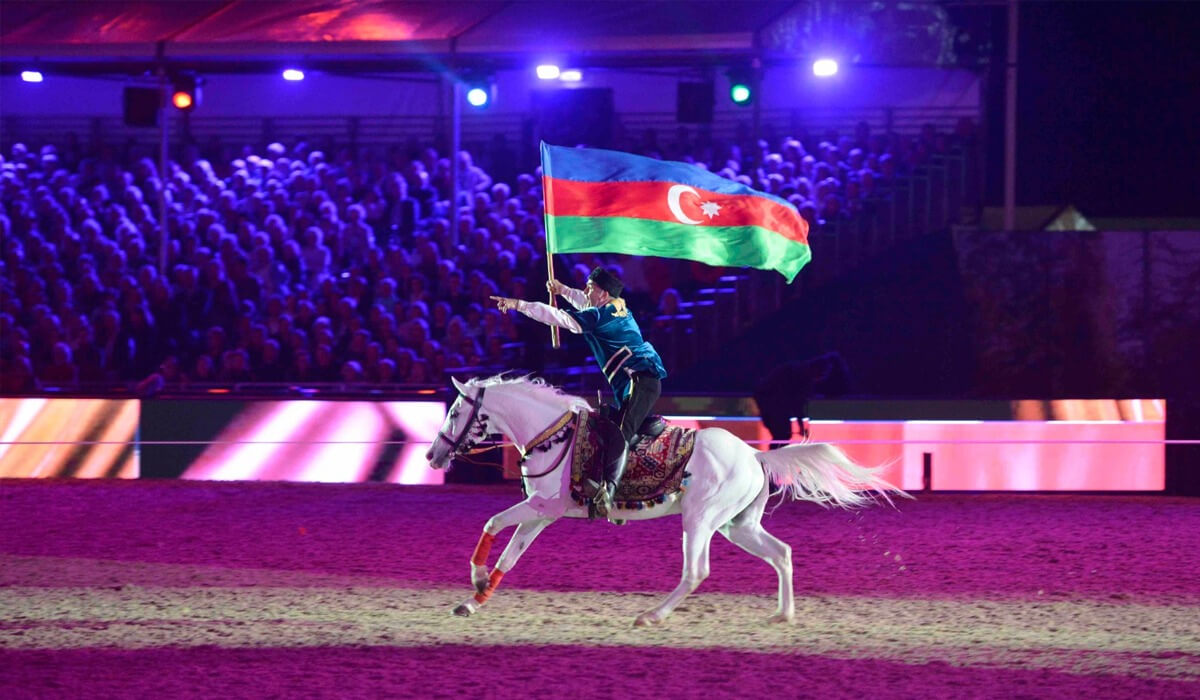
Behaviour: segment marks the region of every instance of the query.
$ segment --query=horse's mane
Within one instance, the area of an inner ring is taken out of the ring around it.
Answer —
[[[578,411],[590,410],[590,406],[585,399],[565,393],[561,389],[547,383],[544,379],[527,375],[517,376],[508,376],[501,374],[485,378],[473,378],[464,383],[469,387],[483,387],[488,388],[501,386],[520,393],[541,403],[553,405],[561,405],[563,410]]]

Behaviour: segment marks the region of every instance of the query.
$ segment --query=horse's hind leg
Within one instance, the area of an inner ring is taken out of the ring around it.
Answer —
[[[765,483],[763,490],[751,505],[729,522],[720,528],[720,532],[730,541],[752,555],[762,558],[774,568],[778,575],[778,606],[775,614],[769,618],[768,622],[791,622],[794,617],[794,602],[791,547],[767,532],[761,525],[761,520],[767,499],[767,487]]]
[[[452,612],[460,616],[468,616],[474,613],[491,597],[505,573],[511,570],[523,553],[542,530],[558,518],[551,517],[531,520],[520,523],[499,559],[495,568],[483,579],[482,584],[476,583],[477,592],[454,608]],[[486,554],[484,563],[476,565],[473,559],[473,570],[480,567],[486,572]]]
[[[707,578],[709,571],[709,553],[711,540],[718,527],[727,522],[754,502],[756,493],[762,484],[762,469],[753,458],[754,451],[727,431],[702,432],[696,439],[695,451],[687,466],[693,475],[692,485],[681,498],[683,529],[683,574],[679,583],[660,605],[639,615],[634,624],[641,626],[660,623]]]

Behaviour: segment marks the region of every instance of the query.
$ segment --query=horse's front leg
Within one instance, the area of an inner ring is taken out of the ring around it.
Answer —
[[[477,592],[482,592],[487,585],[489,574],[487,562],[491,548],[497,535],[508,527],[544,517],[556,518],[561,515],[561,509],[552,508],[552,504],[542,499],[529,498],[495,515],[487,521],[471,558],[471,580]]]
[[[544,503],[529,501],[524,501],[491,517],[485,526],[470,562],[470,579],[475,587],[475,595],[454,608],[455,615],[471,615],[490,598],[504,575],[513,567],[535,537],[562,514]],[[497,535],[510,525],[517,525],[517,529],[493,570],[487,570],[487,556]]]
[[[539,517],[539,519],[522,522],[517,528],[496,565],[487,576],[482,587],[476,585],[475,595],[455,606],[454,614],[466,617],[475,613],[492,596],[504,575],[513,568],[537,535],[554,521],[554,517]]]

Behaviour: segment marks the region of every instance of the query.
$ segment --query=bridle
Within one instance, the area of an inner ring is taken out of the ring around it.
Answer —
[[[459,392],[462,401],[470,407],[470,412],[460,434],[454,439],[450,438],[440,429],[435,439],[443,440],[450,445],[450,456],[457,456],[465,449],[471,448],[478,440],[482,439],[485,435],[488,418],[487,414],[481,414],[482,402],[486,387],[480,387],[478,394],[473,398],[463,391]]]
[[[527,478],[539,478],[553,472],[562,462],[570,450],[574,433],[581,415],[571,411],[567,411],[549,426],[538,434],[525,448],[517,447],[521,453],[522,477]],[[440,429],[434,441],[443,439],[450,447],[449,457],[453,458],[470,449],[486,436],[488,416],[481,413],[483,397],[487,387],[481,387],[479,392],[474,398],[459,389],[461,400],[471,408],[460,434],[453,440]],[[552,446],[563,442],[563,448],[557,458],[549,468],[537,474],[524,473],[524,463],[535,449],[539,451],[548,451]]]

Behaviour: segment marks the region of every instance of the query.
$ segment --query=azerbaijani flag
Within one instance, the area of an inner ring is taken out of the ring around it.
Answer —
[[[687,259],[718,266],[750,267],[777,270],[790,283],[812,256],[807,240],[808,224],[791,204],[776,196],[760,192],[696,166],[678,162],[663,161],[610,150],[559,147],[541,143],[541,151],[548,251],[552,253],[603,252]]]

